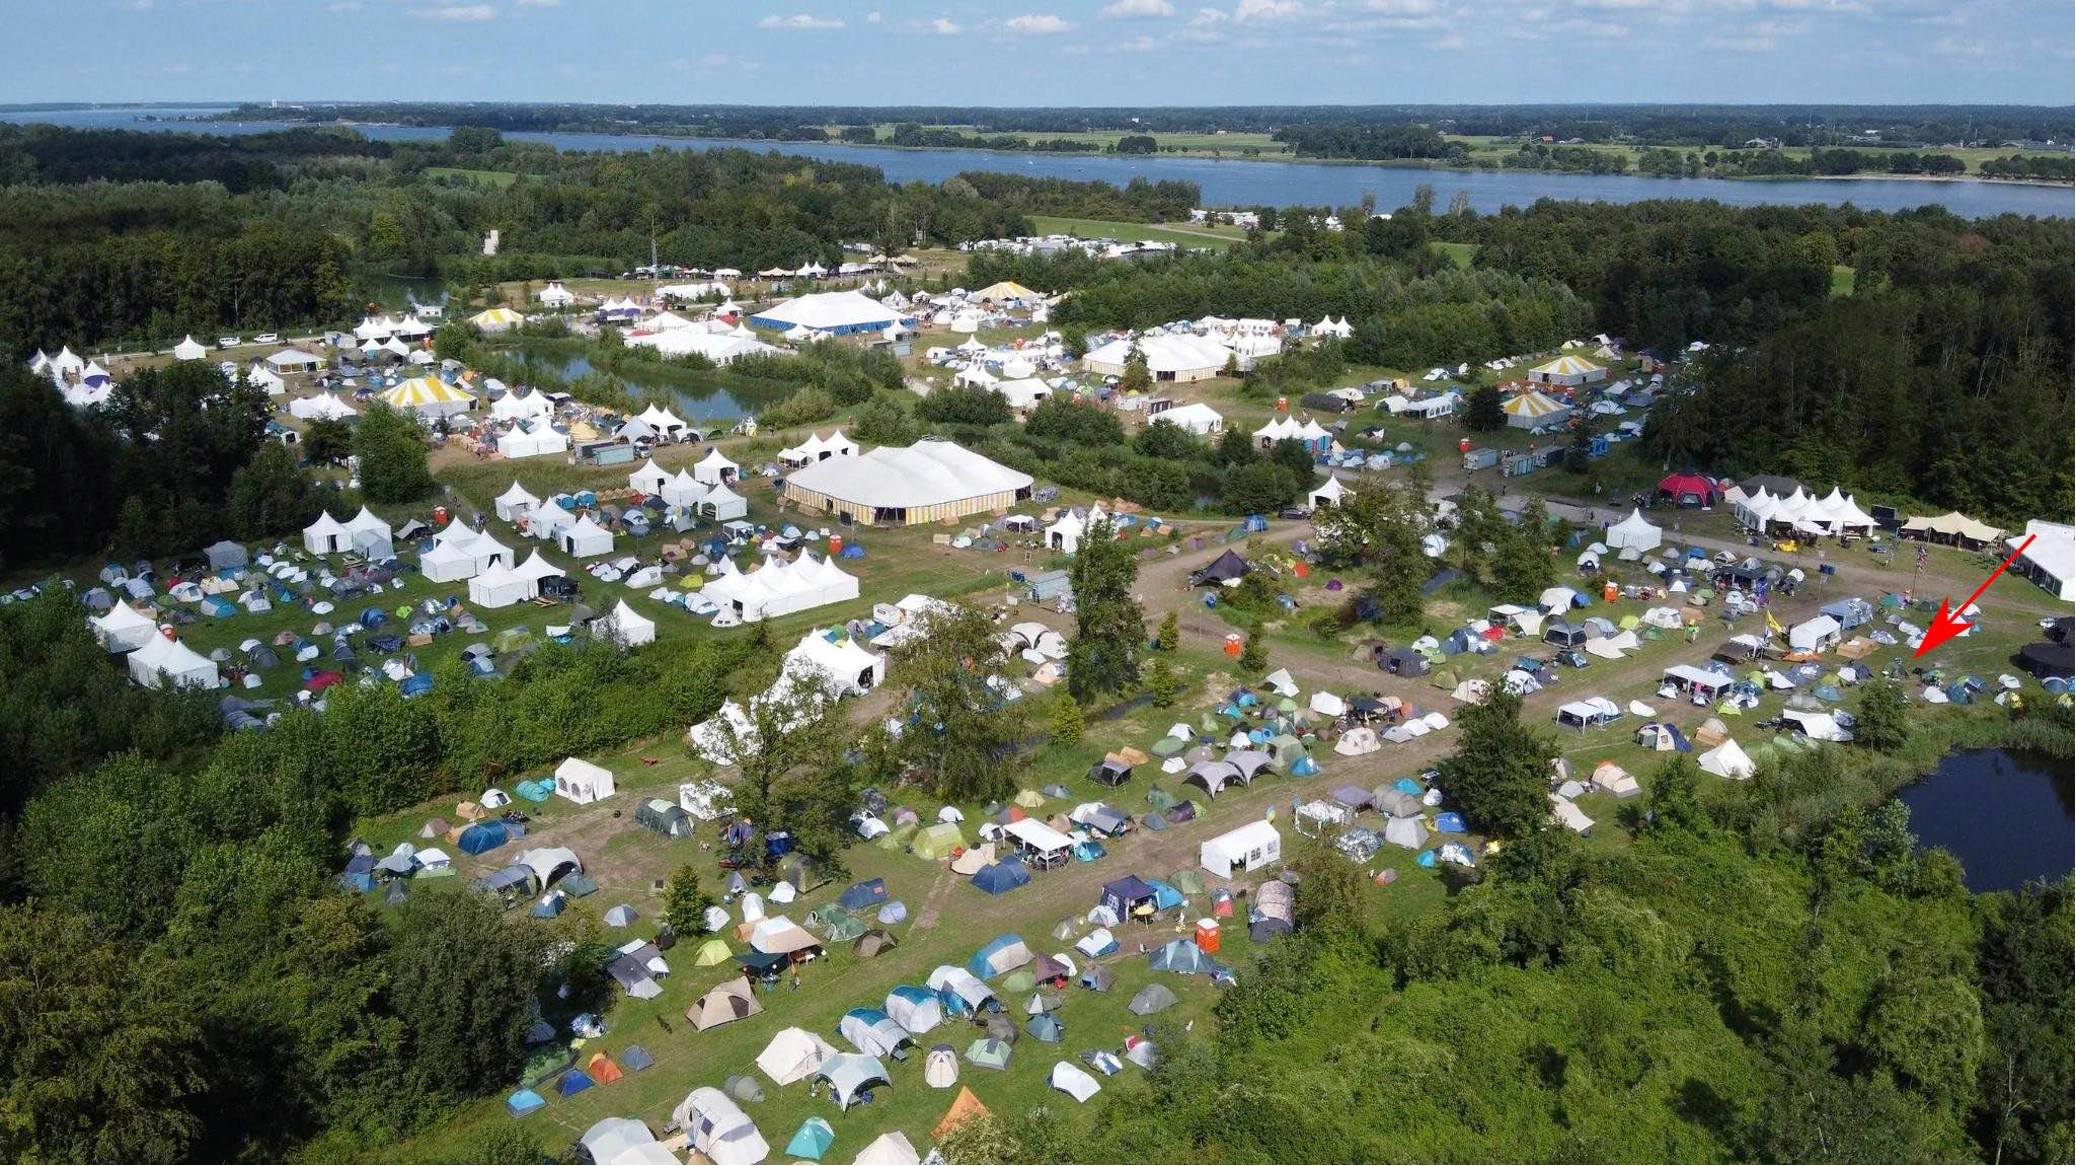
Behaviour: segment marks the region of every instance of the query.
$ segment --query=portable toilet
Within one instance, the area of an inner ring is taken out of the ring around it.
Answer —
[[[1207,955],[1217,955],[1220,949],[1220,926],[1216,918],[1199,918],[1196,924],[1195,941],[1197,947]]]

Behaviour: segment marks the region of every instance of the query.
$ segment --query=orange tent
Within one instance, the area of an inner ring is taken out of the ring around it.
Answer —
[[[968,1087],[961,1086],[958,1094],[944,1116],[932,1132],[932,1140],[941,1142],[946,1136],[973,1118],[989,1114],[989,1110]]]
[[[606,1054],[600,1051],[587,1061],[586,1072],[599,1086],[619,1081],[623,1076],[623,1070]]]

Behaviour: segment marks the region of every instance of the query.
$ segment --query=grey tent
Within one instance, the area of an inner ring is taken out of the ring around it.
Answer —
[[[815,1077],[827,1081],[840,1109],[845,1110],[874,1084],[889,1085],[891,1080],[879,1058],[856,1054],[840,1053],[825,1060]]]
[[[757,1103],[765,1100],[765,1094],[759,1083],[751,1077],[742,1075],[734,1075],[727,1078],[724,1083],[724,1091],[733,1098],[744,1103]]]
[[[1114,985],[1114,976],[1106,967],[1091,964],[1079,979],[1080,986],[1096,992],[1109,992]]]
[[[1063,1027],[1053,1014],[1032,1015],[1025,1027],[1034,1040],[1044,1043],[1058,1043],[1063,1039],[1064,1033]]]
[[[1128,1005],[1128,1010],[1137,1016],[1149,1016],[1173,1006],[1179,1002],[1172,990],[1161,984],[1153,984],[1145,987],[1135,994]]]
[[[248,552],[241,544],[228,540],[224,540],[205,548],[204,553],[212,570],[244,568],[249,564]]]
[[[1228,549],[1210,564],[1188,576],[1191,587],[1200,587],[1208,585],[1222,585],[1227,581],[1240,578],[1251,571],[1251,567],[1236,551]]]
[[[635,910],[629,905],[622,903],[611,908],[605,913],[604,920],[608,926],[619,928],[631,926],[639,917]]]
[[[1004,1071],[1008,1068],[1013,1052],[1012,1048],[1007,1042],[988,1038],[981,1038],[971,1042],[965,1053],[965,1060],[977,1067]]]
[[[1291,885],[1280,880],[1271,880],[1260,887],[1254,894],[1249,922],[1249,937],[1256,942],[1263,942],[1278,935],[1289,934],[1294,930],[1295,891]]]

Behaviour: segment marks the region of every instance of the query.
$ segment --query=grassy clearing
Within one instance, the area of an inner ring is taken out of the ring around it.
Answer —
[[[1857,277],[1857,269],[1849,265],[1839,264],[1832,267],[1830,282],[1830,295],[1835,298],[1842,297],[1849,297],[1854,294]]]
[[[451,180],[499,188],[508,187],[521,178],[534,177],[513,172],[503,171],[434,166],[425,168],[421,174],[434,181]]]
[[[1437,241],[1429,244],[1433,250],[1445,256],[1457,267],[1461,269],[1470,267],[1478,248],[1477,244],[1452,242],[1442,242]]]
[[[1030,217],[1034,230],[1041,234],[1070,234],[1084,238],[1106,238],[1120,241],[1173,243],[1181,247],[1223,249],[1245,238],[1245,233],[1237,228],[1189,225],[1170,226],[1034,215]]]

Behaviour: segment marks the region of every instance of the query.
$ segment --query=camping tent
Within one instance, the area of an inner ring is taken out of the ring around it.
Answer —
[[[1754,772],[1754,765],[1750,758],[1734,740],[1725,738],[1722,743],[1700,755],[1696,762],[1703,771],[1720,777],[1736,779],[1749,778]]]
[[[891,1080],[882,1063],[877,1057],[860,1054],[846,1054],[838,1053],[824,1058],[820,1067],[811,1075],[826,1081],[841,1110],[845,1110],[874,1084],[889,1085]]]
[[[1252,822],[1202,843],[1200,850],[1200,863],[1205,869],[1222,878],[1230,877],[1236,870],[1252,871],[1280,860],[1280,834],[1270,822],[1264,820]]]
[[[1629,517],[1612,525],[1607,529],[1605,542],[1609,548],[1617,551],[1627,548],[1632,548],[1640,552],[1656,549],[1662,542],[1662,530],[1642,517],[1639,509],[1633,509]]]
[[[699,1032],[759,1014],[762,1009],[747,978],[739,976],[716,987],[697,999],[686,1011],[685,1016]]]
[[[1138,1016],[1149,1016],[1173,1006],[1179,1002],[1173,991],[1165,985],[1156,983],[1148,985],[1135,994],[1127,1006],[1131,1013]]]
[[[1004,974],[1031,963],[1034,957],[1019,935],[1009,934],[998,937],[982,946],[968,962],[967,971],[979,980],[986,980]]]
[[[1084,1103],[1101,1091],[1101,1086],[1091,1075],[1064,1060],[1056,1063],[1048,1078],[1048,1085],[1070,1095],[1078,1102]]]
[[[916,1166],[921,1160],[915,1148],[900,1130],[892,1130],[882,1134],[866,1146],[853,1161],[856,1166]]]
[[[573,757],[560,762],[555,772],[555,790],[557,794],[581,805],[612,796],[616,791],[615,778],[611,771],[593,763]]]
[[[135,650],[160,633],[155,623],[124,601],[119,600],[103,615],[88,617],[95,636],[110,653],[121,653]]]
[[[673,1121],[686,1132],[689,1146],[718,1166],[752,1166],[770,1155],[770,1147],[736,1102],[720,1090],[708,1086],[693,1089],[672,1113]]]
[[[623,598],[606,617],[594,624],[594,634],[603,626],[605,637],[621,647],[630,648],[649,644],[655,642],[657,631],[656,622],[634,611]]]
[[[757,1066],[781,1087],[805,1079],[820,1071],[828,1060],[837,1055],[835,1050],[819,1036],[795,1027],[788,1027],[775,1035],[756,1059]]]

